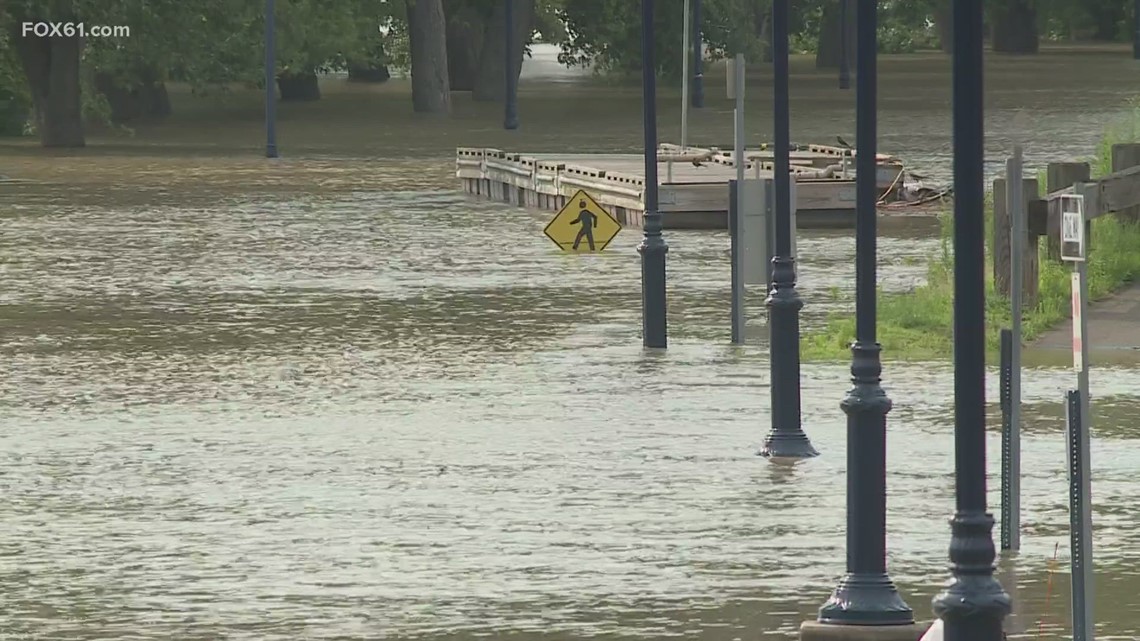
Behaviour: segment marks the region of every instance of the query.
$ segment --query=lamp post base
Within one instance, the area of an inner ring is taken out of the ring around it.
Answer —
[[[800,630],[800,641],[919,641],[931,625],[915,623],[900,625],[841,625],[821,623],[817,621],[809,621],[802,624]]]
[[[809,439],[803,431],[774,431],[768,435],[758,455],[770,458],[805,458],[816,457],[819,453],[812,445]]]
[[[869,574],[849,574],[843,578],[829,599],[820,609],[819,619],[821,623],[833,625],[890,626],[908,625],[914,623],[913,611],[902,599],[890,578],[885,573]]]

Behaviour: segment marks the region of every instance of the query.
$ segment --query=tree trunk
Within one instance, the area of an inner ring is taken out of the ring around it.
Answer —
[[[953,38],[952,9],[949,0],[941,0],[935,7],[933,13],[933,19],[938,35],[941,49],[945,54],[953,54]]]
[[[856,37],[855,20],[856,2],[849,2],[845,25],[840,24],[841,13],[838,1],[828,1],[824,6],[820,24],[819,38],[816,59],[816,69],[834,68],[838,69],[842,55],[841,38],[841,28],[846,28],[847,38],[847,59],[849,68],[853,69],[855,65]]]
[[[1005,6],[995,8],[993,14],[992,51],[1004,53],[1038,53],[1037,10],[1031,6],[1027,0],[1007,0]]]
[[[505,54],[505,3],[498,2],[487,24],[473,91],[473,98],[478,101],[504,101],[506,81]],[[535,16],[535,0],[516,0],[514,8],[512,42],[512,72],[517,80],[521,72],[521,67],[524,56],[524,47],[529,41],[533,28]]]
[[[320,91],[317,77],[314,71],[302,72],[304,73],[284,72],[278,75],[277,82],[280,93],[280,100],[285,101],[314,101],[320,99]]]
[[[772,31],[771,6],[765,7],[759,3],[754,6],[753,22],[754,32],[761,46],[761,62],[770,63],[773,61],[772,52]]]
[[[9,39],[14,45],[30,89],[36,114],[36,123],[43,147],[84,147],[85,143],[82,118],[79,72],[81,45],[79,37],[39,37],[14,33]],[[18,27],[24,20],[17,19],[13,21]]]
[[[164,118],[170,115],[171,107],[165,84],[159,81],[157,73],[149,69],[141,72],[139,82],[133,87],[106,72],[96,71],[94,80],[95,88],[107,98],[111,111],[111,120],[116,123],[122,123],[141,118]]]
[[[450,112],[450,91],[447,60],[446,35],[446,23],[441,0],[406,0],[409,26],[413,107],[415,112],[446,115]]]
[[[457,2],[453,0],[445,5],[447,19],[446,40],[450,89],[454,91],[470,91],[475,87],[476,65],[482,45],[486,22],[483,16],[466,2]]]
[[[1122,24],[1130,14],[1121,2],[1088,2],[1087,9],[1093,20],[1095,27],[1092,37],[1093,40],[1106,41],[1115,41],[1121,34],[1121,28]]]

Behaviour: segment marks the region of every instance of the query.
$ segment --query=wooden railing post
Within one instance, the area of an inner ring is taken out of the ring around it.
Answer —
[[[1059,162],[1047,164],[1047,192],[1052,193],[1070,187],[1079,182],[1087,182],[1090,178],[1090,167],[1088,163],[1078,162]],[[1048,256],[1051,260],[1060,261],[1060,221],[1055,212],[1051,210],[1047,221],[1047,238],[1046,243]]]
[[[1140,143],[1123,143],[1112,145],[1111,154],[1112,171],[1117,172],[1140,164]],[[1140,222],[1140,206],[1133,206],[1114,213],[1121,221]]]
[[[1006,178],[1000,177],[993,181],[994,222],[994,240],[993,275],[997,292],[1004,296],[1012,296],[1010,287],[1012,252],[1011,248],[1012,228],[1012,218],[1007,208],[1006,191]],[[1022,202],[1026,204],[1026,233],[1022,266],[1022,300],[1024,306],[1032,307],[1036,304],[1039,278],[1038,235],[1031,232],[1028,222],[1028,203],[1038,198],[1038,182],[1036,178],[1023,178],[1022,189]]]

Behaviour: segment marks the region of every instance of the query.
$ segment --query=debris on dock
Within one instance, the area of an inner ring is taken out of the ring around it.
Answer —
[[[642,227],[644,215],[644,157],[640,154],[560,154],[507,152],[496,148],[457,148],[456,173],[466,193],[527,208],[558,211],[578,189],[586,190],[617,217],[623,226]],[[658,147],[659,178],[658,201],[666,229],[724,229],[727,223],[728,181],[736,177],[736,162],[733,152],[716,148],[686,147],[665,143]],[[856,149],[821,145],[795,145],[790,151],[790,168],[795,184],[797,226],[803,227],[848,227],[854,225]],[[892,156],[880,153],[877,157],[877,179],[881,202],[906,195],[904,163]],[[745,178],[766,178],[772,175],[774,158],[770,144],[746,150],[743,157]]]

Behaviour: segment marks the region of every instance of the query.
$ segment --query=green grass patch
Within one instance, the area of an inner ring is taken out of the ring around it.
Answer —
[[[940,216],[940,252],[930,258],[926,284],[905,293],[878,293],[878,336],[885,360],[944,360],[952,356],[953,264],[952,245],[953,217],[945,213]],[[1089,293],[1092,300],[1102,299],[1140,278],[1140,224],[1122,222],[1112,214],[1094,220],[1088,258]],[[1036,306],[1023,312],[1023,339],[1029,342],[1067,318],[1070,313],[1070,266],[1050,260],[1046,253],[1046,242],[1039,242],[1039,294]],[[832,315],[821,330],[804,334],[801,357],[806,361],[850,359],[850,346],[856,336],[853,312]],[[1000,344],[1000,330],[1011,325],[1011,309],[1008,297],[998,295],[993,281],[992,194],[987,197],[985,230],[986,345],[989,358],[995,358]],[[1136,103],[1126,122],[1110,128],[1099,145],[1097,157],[1091,160],[1094,176],[1111,172],[1110,150],[1113,143],[1140,140],[1140,103]]]

